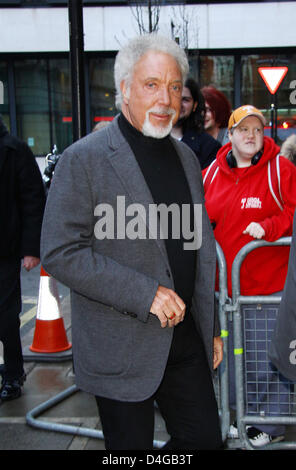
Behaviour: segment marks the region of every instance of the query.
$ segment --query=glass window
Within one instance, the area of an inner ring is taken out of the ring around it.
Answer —
[[[72,108],[71,85],[71,79],[68,59],[52,59],[49,61],[50,73],[49,78],[50,88],[50,103],[51,125],[51,144],[52,146],[56,145],[59,153],[63,152],[65,148],[69,146],[72,142],[73,131],[72,124]]]
[[[15,83],[17,122],[18,137],[29,144],[32,151],[36,156],[41,155],[45,155],[50,152],[50,127],[48,89],[48,72],[47,61],[43,59],[36,60],[30,59],[20,61],[18,60],[14,62],[15,76]]]
[[[213,56],[200,56],[200,83],[201,87],[211,85],[218,89],[226,95],[232,106],[234,102],[234,56],[218,55]]]
[[[96,123],[105,120],[111,120],[116,115],[118,111],[115,106],[115,96],[114,73],[114,58],[102,57],[100,58],[91,58],[89,62],[90,101],[91,124],[92,129]]]
[[[0,113],[2,117],[4,123],[7,127],[10,131],[9,109],[8,87],[8,67],[6,62],[0,62]]]
[[[199,70],[199,57],[198,53],[194,50],[188,52],[188,59],[190,72],[189,73],[190,77],[191,77],[197,81],[200,85]]]
[[[289,135],[296,132],[296,101],[293,92],[296,88],[296,82],[293,83],[296,77],[296,55],[281,54],[281,55],[268,54],[264,55],[254,55],[242,56],[242,103],[247,104],[252,104],[262,110],[266,118],[267,124],[265,132],[267,136],[271,134],[271,104],[275,105],[277,112],[277,132],[279,145]],[[288,66],[288,72],[275,95],[271,94],[265,84],[258,71],[259,66]]]

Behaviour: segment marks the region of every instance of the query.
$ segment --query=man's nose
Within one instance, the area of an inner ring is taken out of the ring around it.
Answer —
[[[170,105],[171,99],[169,91],[167,87],[165,86],[161,87],[160,86],[159,93],[158,99],[161,104],[166,106]]]

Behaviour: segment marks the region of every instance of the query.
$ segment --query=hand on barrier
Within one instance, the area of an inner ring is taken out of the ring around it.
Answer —
[[[243,232],[243,234],[248,234],[254,238],[259,239],[263,238],[265,234],[265,231],[260,224],[255,222],[251,222],[246,228]]]

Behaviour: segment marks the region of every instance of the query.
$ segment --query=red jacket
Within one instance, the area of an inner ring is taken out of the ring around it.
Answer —
[[[284,236],[292,236],[293,217],[296,205],[296,167],[284,157],[280,157],[280,186],[283,203],[283,211],[279,208],[274,199],[269,188],[267,171],[268,161],[276,157],[279,152],[279,148],[271,138],[264,137],[264,152],[258,163],[246,168],[230,168],[226,160],[226,156],[231,147],[230,142],[222,147],[217,153],[217,162],[219,169],[214,179],[206,188],[206,206],[211,222],[215,224],[214,234],[223,251],[226,260],[229,296],[231,296],[231,271],[233,260],[240,249],[246,244],[255,239],[242,233],[251,222],[258,222],[265,230],[264,240],[274,241]],[[242,295],[266,295],[283,290],[287,272],[289,247],[262,247],[256,249],[247,255],[241,266],[240,284]],[[207,168],[203,172],[204,178]]]

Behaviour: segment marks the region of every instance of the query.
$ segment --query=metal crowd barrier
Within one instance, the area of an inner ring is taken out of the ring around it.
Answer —
[[[280,295],[252,296],[242,296],[240,290],[240,269],[243,261],[250,252],[260,247],[275,246],[290,246],[292,237],[285,237],[271,243],[261,240],[252,241],[241,249],[234,260],[232,268],[232,299],[230,303],[225,305],[224,312],[229,316],[229,320],[233,322],[233,332],[235,371],[236,408],[235,412],[239,435],[239,439],[232,439],[234,447],[249,449],[254,449],[248,438],[246,431],[246,425],[254,426],[259,425],[296,425],[296,396],[294,390],[294,384],[286,379],[275,369],[267,374],[269,360],[268,355],[268,347],[274,327],[281,297]],[[283,441],[269,444],[260,449],[268,450],[283,449],[296,449],[296,442]],[[226,392],[221,386],[221,394]],[[262,373],[266,377],[262,380]]]
[[[223,339],[223,361],[219,367],[215,382],[214,382],[220,417],[222,438],[224,442],[226,441],[230,425],[230,418],[228,376],[229,376],[228,365],[228,352],[229,348],[228,343],[228,324],[227,326],[228,318],[226,308],[230,303],[230,300],[228,296],[227,279],[227,269],[224,254],[218,242],[216,242],[216,248],[219,278],[219,293],[216,294],[216,305],[218,305],[219,321],[220,319],[221,336]]]
[[[255,390],[252,404],[257,406],[257,411],[249,413],[248,404],[249,400],[247,375],[250,365],[256,369],[257,364],[256,357],[250,360],[247,359],[248,347],[248,331],[254,328],[254,319],[262,313],[262,305],[269,306],[271,310],[275,311],[271,320],[263,318],[257,332],[265,336],[263,349],[267,352],[268,345],[281,296],[241,296],[240,291],[240,267],[247,254],[257,248],[265,246],[289,246],[291,242],[291,237],[286,237],[271,243],[262,240],[252,241],[240,250],[234,261],[232,269],[232,299],[228,297],[226,261],[220,245],[216,242],[217,259],[219,274],[219,291],[216,295],[216,304],[218,308],[224,352],[223,361],[219,368],[214,380],[219,409],[222,437],[228,448],[235,448],[254,449],[250,442],[246,433],[246,425],[267,424],[296,425],[296,396],[292,390],[287,393],[288,400],[283,414],[270,416],[260,410],[261,406],[259,389],[267,384],[253,383]],[[78,387],[74,385],[30,411],[26,414],[27,425],[46,430],[73,434],[96,438],[104,439],[102,431],[48,421],[35,419],[49,409],[78,391]],[[235,381],[236,407],[235,411],[230,409],[229,396],[229,356],[230,352],[229,339],[229,322],[233,322],[233,339],[235,356]],[[261,448],[265,450],[284,449],[296,449],[296,442],[280,442],[278,443],[271,443]],[[237,421],[239,437],[238,439],[230,439],[228,434],[231,422],[231,417]],[[256,306],[256,314],[249,320],[246,312],[250,306]],[[160,448],[166,443],[154,440],[154,448]],[[253,322],[250,329],[246,322]],[[275,376],[278,380],[279,373],[275,372]],[[245,305],[249,306],[246,311],[243,310]]]
[[[55,422],[51,420],[50,421],[44,418],[40,419],[36,419],[44,413],[74,394],[81,390],[75,385],[72,385],[65,390],[37,406],[26,414],[26,423],[32,427],[44,430],[64,433],[76,436],[82,436],[104,440],[104,436],[102,430],[98,429],[95,429],[68,424]],[[161,449],[166,443],[166,442],[154,439],[153,446],[156,449]]]

